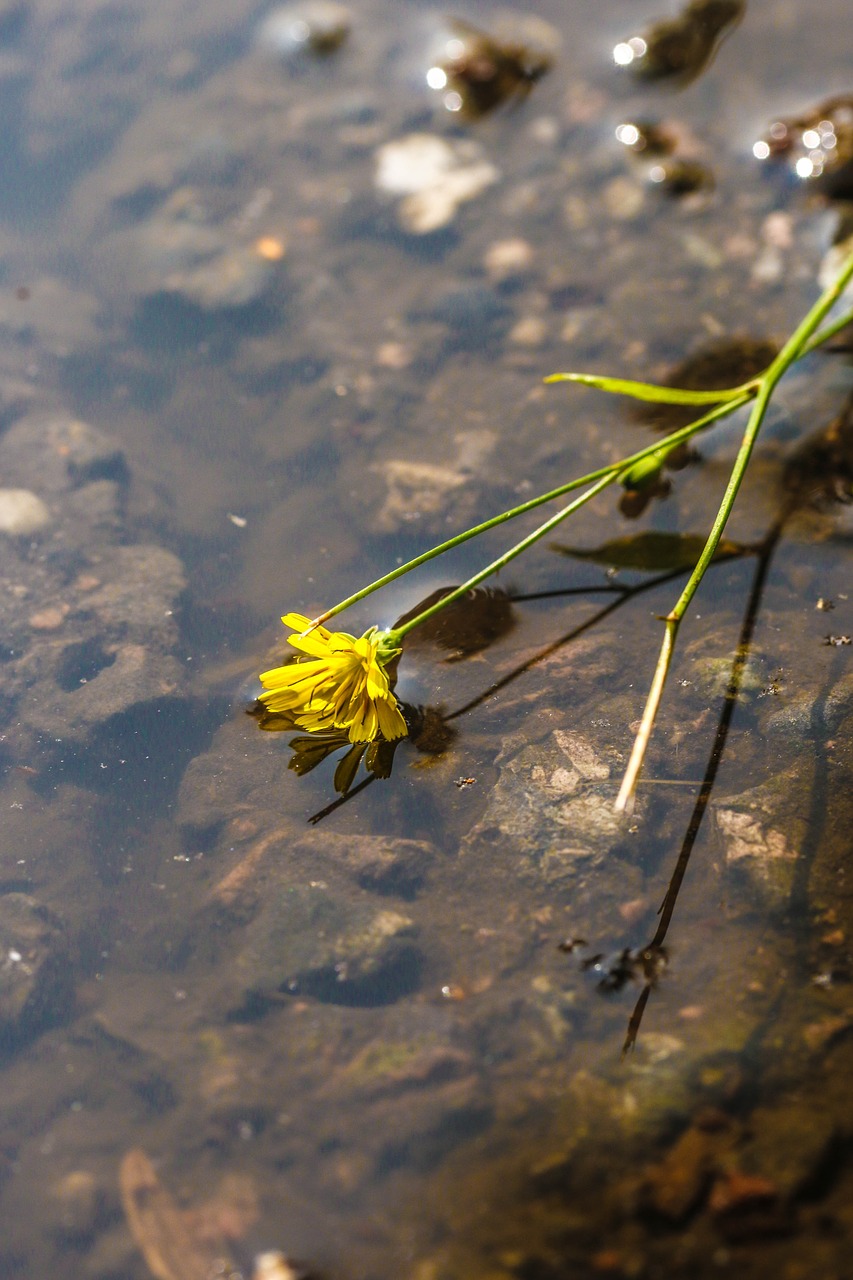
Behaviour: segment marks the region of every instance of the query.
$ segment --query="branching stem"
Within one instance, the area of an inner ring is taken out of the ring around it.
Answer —
[[[834,284],[826,289],[758,381],[758,389],[726,489],[711,530],[697,564],[677,602],[665,619],[665,630],[658,659],[641,721],[615,805],[617,811],[626,811],[632,800],[656,718],[671,664],[680,623],[715,553],[729,518],[774,390],[783,375],[803,354],[822,322],[853,277],[853,255],[852,253]],[[826,336],[838,331],[832,324],[826,332]]]

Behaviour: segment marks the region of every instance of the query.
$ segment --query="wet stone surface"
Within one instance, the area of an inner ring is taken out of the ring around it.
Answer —
[[[0,1059],[65,1015],[72,987],[67,937],[61,921],[29,895],[18,893],[0,894]]]
[[[416,969],[417,955],[410,940],[414,934],[413,920],[390,909],[377,910],[373,902],[343,904],[328,887],[316,883],[307,887],[281,885],[245,931],[245,944],[235,958],[236,971],[249,995],[279,989],[295,995],[304,992],[333,1003],[375,1003],[396,998],[405,993],[407,971]]]
[[[16,422],[0,440],[0,469],[12,482],[38,486],[30,492],[28,511],[41,513],[41,523],[7,533],[3,567],[4,699],[18,718],[6,741],[25,754],[45,733],[83,743],[113,718],[151,704],[184,697],[185,677],[173,653],[178,638],[174,612],[185,583],[183,568],[174,553],[149,545],[121,545],[129,477],[125,456],[119,445],[102,431],[70,417],[33,415]]]
[[[499,839],[511,846],[517,859],[517,871],[523,875],[540,877],[548,884],[581,879],[617,848],[627,832],[628,822],[613,812],[614,787],[611,781],[611,764],[592,741],[575,732],[557,729],[545,743],[522,746],[508,742],[497,759],[499,776],[480,821],[469,834],[465,843],[474,849],[490,845]]]

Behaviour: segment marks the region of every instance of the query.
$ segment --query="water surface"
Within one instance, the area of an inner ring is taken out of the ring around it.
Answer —
[[[312,824],[334,800],[333,761],[297,778],[285,734],[262,734],[247,714],[259,671],[284,652],[279,613],[315,611],[455,531],[649,441],[649,422],[590,391],[542,385],[544,374],[572,367],[661,380],[685,357],[729,336],[779,343],[811,305],[839,212],[785,167],[760,165],[750,150],[769,122],[850,90],[847,4],[757,0],[692,83],[641,82],[613,64],[612,47],[666,14],[621,0],[590,6],[544,0],[521,13],[470,2],[457,15],[492,31],[504,20],[548,48],[552,69],[480,120],[447,111],[425,77],[448,15],[418,4],[360,0],[342,45],[325,56],[274,56],[257,41],[266,6],[31,2],[1,6],[0,481],[47,504],[41,527],[4,539],[3,848],[0,869],[0,1274],[141,1279],[150,1274],[119,1194],[146,1152],[185,1236],[166,1272],[182,1280],[213,1264],[251,1275],[255,1255],[274,1248],[328,1276],[546,1280],[560,1276],[842,1276],[849,1247],[851,681],[850,508],[810,496],[771,545],[712,567],[685,628],[634,814],[623,823],[610,812],[660,641],[659,623],[681,586],[662,563],[627,568],[539,548],[504,573],[514,624],[468,656],[423,644],[404,657],[399,693],[454,731],[396,752],[393,771]],[[791,492],[790,455],[844,411],[850,361],[817,355],[785,382],[729,532],[741,545],[762,543]],[[635,521],[604,494],[558,540],[585,549],[648,532],[705,536],[738,438],[728,425]],[[449,145],[478,188],[434,231],[375,181],[383,146],[420,133]],[[642,965],[714,746],[735,650],[751,609],[750,658],[664,946],[631,1053],[621,1051],[645,983]],[[508,544],[500,529],[347,614],[350,631],[390,622],[435,590],[465,578]],[[690,194],[668,194],[615,136],[626,120],[665,125],[680,156],[713,177]]]

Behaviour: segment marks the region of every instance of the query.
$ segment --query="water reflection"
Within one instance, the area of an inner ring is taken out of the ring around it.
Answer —
[[[840,94],[799,115],[773,121],[763,137],[753,145],[753,154],[758,160],[777,159],[785,160],[798,178],[814,185],[816,189],[834,198],[849,199],[853,193],[853,94]]]
[[[634,1049],[649,999],[671,960],[665,944],[690,859],[711,800],[742,687],[773,557],[790,521],[803,506],[824,506],[850,501],[853,496],[853,473],[851,469],[851,399],[837,419],[802,443],[789,458],[781,480],[785,493],[779,514],[761,544],[751,549],[756,557],[756,567],[725,692],[723,706],[704,775],[659,912],[659,923],[650,941],[637,948],[626,947],[610,955],[598,954],[582,959],[581,968],[597,976],[599,988],[606,993],[620,991],[626,984],[640,982],[644,984],[629,1022],[622,1054]],[[828,644],[848,644],[851,637],[827,637]],[[579,947],[578,939],[560,947],[572,955]],[[775,683],[766,692],[779,693]]]

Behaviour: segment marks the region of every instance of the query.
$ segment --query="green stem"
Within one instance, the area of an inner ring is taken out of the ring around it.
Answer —
[[[665,633],[640,727],[637,733],[628,766],[616,800],[616,810],[622,811],[626,809],[633,795],[654,725],[674,652],[675,642],[681,621],[716,551],[736,499],[773,392],[786,371],[810,347],[810,341],[821,323],[853,277],[853,254],[851,254],[838,278],[819,298],[761,377],[759,386],[725,492],[707,540],[695,568],[675,605],[665,619]],[[826,336],[835,329],[830,325]]]
[[[730,397],[696,420],[615,463],[586,474],[501,513],[433,547],[385,574],[338,603],[314,619],[312,625],[320,625],[398,578],[475,537],[577,489],[607,477],[616,478],[643,460],[655,454],[663,455],[722,418],[726,417],[753,399],[761,380],[757,377],[736,391],[712,393]],[[813,336],[796,358],[809,354],[853,321],[853,307],[819,334]]]
[[[388,632],[388,642],[396,647],[407,633],[453,603],[494,573],[498,572],[513,559],[529,548],[604,489],[616,479],[618,472],[613,470],[601,477],[586,492],[563,508],[489,565],[447,594],[434,604],[400,627]]]
[[[819,332],[810,338],[804,347],[798,359],[812,353],[842,330],[853,323],[853,307],[851,307]]]
[[[618,478],[637,463],[654,454],[665,454],[720,419],[730,414],[748,402],[755,392],[751,389],[718,406],[686,426],[613,463],[570,481],[487,520],[451,538],[397,567],[340,602],[311,621],[313,626],[320,625],[412,570],[479,535],[579,488],[607,477],[611,480]]]

